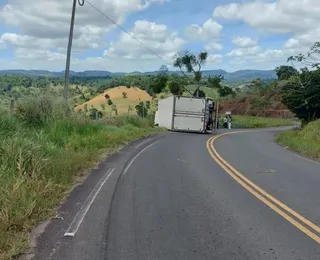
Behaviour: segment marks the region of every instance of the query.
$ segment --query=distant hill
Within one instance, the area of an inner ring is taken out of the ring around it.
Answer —
[[[251,80],[256,78],[267,79],[276,79],[277,77],[275,71],[271,70],[241,70],[233,72],[228,72],[224,70],[203,70],[203,76],[215,75],[219,75],[224,76],[225,80],[229,82],[240,81],[246,81]],[[98,70],[90,70],[81,72],[70,71],[70,76],[85,77],[112,77],[128,75],[156,75],[159,71],[144,72],[140,72],[136,71],[131,73],[113,72]],[[34,76],[57,77],[63,77],[65,71],[55,72],[44,70],[0,70],[0,75],[17,75]],[[181,74],[177,71],[171,71],[168,73],[176,73]]]
[[[110,107],[107,103],[107,100],[105,96],[107,93],[112,101],[114,105],[115,103],[119,114],[123,114],[127,113],[130,105],[133,109],[140,101],[151,101],[152,97],[144,90],[134,87],[119,86],[107,90],[103,93],[82,104],[77,106],[74,108],[76,111],[83,110],[85,105],[87,105],[89,110],[92,107],[96,108],[101,111],[101,104],[106,105],[106,109],[110,111]],[[126,93],[126,98],[122,97],[124,92]]]

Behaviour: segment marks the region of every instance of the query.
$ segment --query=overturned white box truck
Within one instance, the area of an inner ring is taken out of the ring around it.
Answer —
[[[155,125],[166,128],[173,131],[180,131],[197,132],[204,133],[211,132],[215,129],[215,125],[217,114],[216,108],[215,104],[211,98],[194,97],[178,96],[172,96],[167,98],[159,100],[157,110],[155,116]]]

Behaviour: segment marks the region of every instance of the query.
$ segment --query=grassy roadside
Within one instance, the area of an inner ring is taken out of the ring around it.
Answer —
[[[272,127],[285,126],[292,125],[292,119],[271,118],[262,117],[250,116],[233,115],[232,118],[232,128],[261,128]],[[220,125],[222,128],[223,124],[223,116],[221,116],[220,121]]]
[[[310,123],[301,130],[292,130],[281,133],[277,135],[276,140],[279,144],[286,146],[290,149],[300,154],[311,158],[320,161],[320,120],[318,120]]]
[[[28,247],[29,232],[33,226],[44,220],[54,216],[55,209],[63,199],[84,170],[88,169],[101,159],[101,154],[113,151],[135,139],[161,131],[152,127],[151,119],[143,119],[136,117],[121,117],[111,120],[100,120],[95,122],[81,115],[75,114],[65,115],[62,104],[43,97],[31,100],[26,100],[17,106],[15,115],[11,115],[5,111],[0,112],[0,205],[0,259],[10,259]]]

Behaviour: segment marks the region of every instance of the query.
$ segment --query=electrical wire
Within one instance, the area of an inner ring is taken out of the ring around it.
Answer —
[[[130,33],[124,28],[118,24],[118,23],[101,11],[89,1],[88,0],[84,0],[78,0],[80,6],[81,6],[83,6],[84,2],[85,2],[91,6],[94,9],[98,12],[115,25],[121,30],[127,34],[133,39],[148,50],[154,55],[162,60],[169,66],[171,66],[171,64],[158,54],[142,42]],[[80,3],[80,1],[81,1],[82,5]]]
[[[81,6],[85,5],[84,4],[84,1],[86,0],[78,0],[78,4]]]

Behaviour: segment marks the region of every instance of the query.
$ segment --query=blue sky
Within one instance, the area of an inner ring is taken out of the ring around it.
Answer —
[[[205,69],[216,69],[220,68],[230,71],[241,69],[272,69],[277,65],[285,63],[288,56],[308,49],[320,34],[318,29],[310,24],[297,21],[295,15],[297,11],[304,10],[309,20],[316,19],[317,8],[307,7],[318,0],[299,1],[295,0],[197,0],[127,0],[123,2],[112,0],[90,0],[90,2],[114,20],[169,63],[172,64],[173,53],[187,49],[195,52],[207,50],[210,57]],[[71,9],[70,1],[66,0],[57,1],[43,0],[37,4],[21,0],[0,0],[0,69],[13,69],[11,68],[62,70],[64,66]],[[75,70],[98,69],[117,71],[153,70],[159,68],[164,62],[145,48],[127,36],[118,28],[112,27],[108,21],[87,3],[82,7],[78,6],[71,68]],[[291,3],[291,9],[287,8]]]

